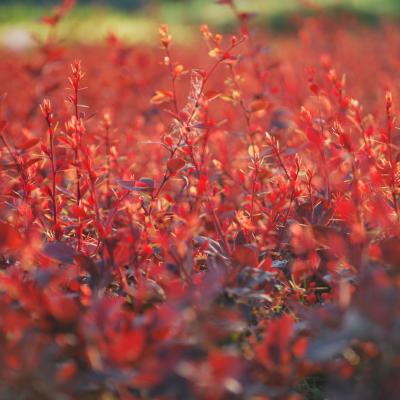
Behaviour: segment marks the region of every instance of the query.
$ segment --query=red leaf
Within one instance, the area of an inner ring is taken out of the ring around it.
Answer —
[[[240,265],[247,266],[256,267],[258,264],[258,259],[256,251],[250,246],[246,245],[240,245],[236,247],[233,253],[234,260],[235,259]]]
[[[87,213],[85,211],[82,206],[79,206],[75,205],[71,208],[72,214],[75,218],[85,218],[87,217]]]
[[[314,94],[318,95],[319,91],[319,88],[317,84],[313,83],[312,83],[309,88],[310,88],[310,89]]]
[[[46,16],[42,18],[42,22],[47,25],[52,26],[56,25],[59,21],[60,18],[56,15],[54,16]]]
[[[56,376],[56,380],[59,381],[64,382],[69,380],[74,377],[78,369],[76,364],[75,362],[71,360],[64,363],[57,369]]]
[[[338,231],[333,228],[325,226],[317,225],[313,225],[312,230],[314,237],[318,244],[329,250],[329,252],[338,257],[346,257],[348,253],[348,246],[347,241],[345,236]]]
[[[219,97],[222,94],[219,92],[210,90],[205,93],[204,97],[207,101],[211,101]]]
[[[141,330],[134,330],[127,332],[119,333],[115,333],[112,337],[112,342],[109,348],[110,357],[114,362],[118,363],[131,362],[136,360],[142,352],[145,345],[145,333]]]
[[[170,173],[173,174],[177,172],[177,171],[181,169],[185,166],[185,162],[183,159],[179,158],[173,158],[169,160],[167,164],[167,167]]]
[[[42,158],[34,158],[29,160],[24,163],[24,168],[28,168],[34,164],[40,161],[42,161]]]
[[[257,348],[257,356],[261,362],[269,368],[277,368],[281,367],[283,371],[290,362],[291,357],[290,350],[290,344],[293,332],[294,321],[289,315],[285,315],[279,319],[270,321],[267,328],[264,342]]]
[[[52,295],[52,296],[48,298],[48,308],[52,316],[57,319],[65,323],[70,322],[77,318],[79,314],[79,308],[75,300],[71,297],[64,295],[56,296]]]
[[[400,267],[400,239],[397,237],[388,238],[383,240],[379,242],[380,252],[381,250],[381,259],[386,263],[392,266],[396,267]]]
[[[33,138],[25,141],[20,145],[19,146],[20,149],[26,150],[36,145],[40,140],[37,138]]]
[[[4,120],[0,120],[0,132],[2,132],[6,126],[7,124],[8,123]]]
[[[6,249],[15,250],[19,248],[22,244],[22,240],[21,237],[16,229],[10,225],[6,223],[0,222],[0,249]]]

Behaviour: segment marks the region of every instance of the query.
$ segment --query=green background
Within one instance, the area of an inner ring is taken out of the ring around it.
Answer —
[[[77,7],[65,18],[57,29],[60,35],[68,41],[98,42],[104,39],[112,31],[128,42],[154,42],[157,38],[157,28],[160,23],[169,23],[176,42],[184,38],[186,43],[193,37],[197,36],[197,26],[204,22],[223,31],[232,29],[234,23],[234,19],[228,7],[217,5],[214,0],[114,0],[106,1],[80,0]],[[40,35],[45,35],[48,29],[40,23],[40,18],[45,14],[51,13],[52,5],[59,2],[47,0],[0,0],[0,39],[15,30],[25,30]],[[396,23],[400,20],[400,0],[313,0],[314,3],[321,5],[325,13],[340,22],[349,13],[365,23],[378,26],[381,20],[390,19]],[[256,12],[258,16],[257,26],[280,32],[289,32],[296,29],[293,25],[293,16],[310,15],[315,11],[306,8],[297,0],[237,0],[238,8],[244,11]]]

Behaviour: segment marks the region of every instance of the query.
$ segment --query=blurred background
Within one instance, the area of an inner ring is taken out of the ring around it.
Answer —
[[[63,20],[57,27],[58,32],[66,41],[77,42],[101,42],[111,31],[127,42],[154,42],[157,38],[157,28],[160,23],[169,23],[175,40],[187,43],[191,38],[197,36],[198,24],[205,23],[218,27],[221,31],[228,30],[234,26],[234,20],[229,8],[217,5],[215,0],[77,0],[77,6]],[[300,16],[308,16],[321,12],[340,22],[344,18],[353,17],[366,24],[378,26],[383,19],[389,19],[398,24],[400,13],[400,0],[236,0],[240,10],[257,13],[257,26],[276,32],[285,33],[296,31],[296,19]],[[22,42],[29,42],[29,34],[45,35],[48,28],[39,22],[44,15],[51,14],[51,10],[60,2],[52,0],[0,0],[0,43],[7,46]]]

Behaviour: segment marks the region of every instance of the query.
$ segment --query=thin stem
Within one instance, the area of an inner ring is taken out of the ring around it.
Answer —
[[[109,132],[109,128],[108,123],[105,127],[105,147],[106,169],[106,205],[107,209],[109,209],[111,204],[110,189],[111,185],[110,184],[110,171],[111,167],[110,152],[110,143]]]
[[[179,110],[177,101],[176,84],[175,85],[176,79],[176,75],[173,69],[171,55],[168,45],[165,49],[166,56],[168,57],[168,64],[171,80],[172,89],[173,93],[173,100],[175,113],[178,114]]]
[[[392,125],[393,121],[391,113],[390,107],[388,107],[387,112],[387,139],[388,155],[390,166],[390,183],[391,189],[392,199],[397,217],[398,222],[400,219],[396,189],[395,182],[396,178],[395,177],[395,165],[393,161],[392,140]]]

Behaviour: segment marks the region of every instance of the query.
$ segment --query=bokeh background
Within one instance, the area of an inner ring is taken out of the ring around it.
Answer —
[[[128,42],[152,42],[157,39],[157,26],[162,22],[169,23],[174,34],[174,40],[188,43],[191,37],[195,37],[198,24],[206,22],[210,25],[218,26],[220,30],[228,30],[234,23],[232,14],[228,8],[218,6],[214,0],[77,0],[78,5],[61,23],[58,28],[60,34],[68,42],[100,42],[111,32]],[[300,17],[322,12],[341,24],[350,18],[356,18],[366,24],[376,26],[385,18],[398,23],[400,14],[400,0],[239,0],[237,3],[241,10],[256,11],[259,20],[257,26],[279,33],[289,33],[296,30],[296,22]],[[47,29],[39,22],[41,17],[59,2],[52,0],[0,0],[0,42],[4,45],[20,44],[25,41],[25,46],[29,44],[28,32],[43,36]]]

